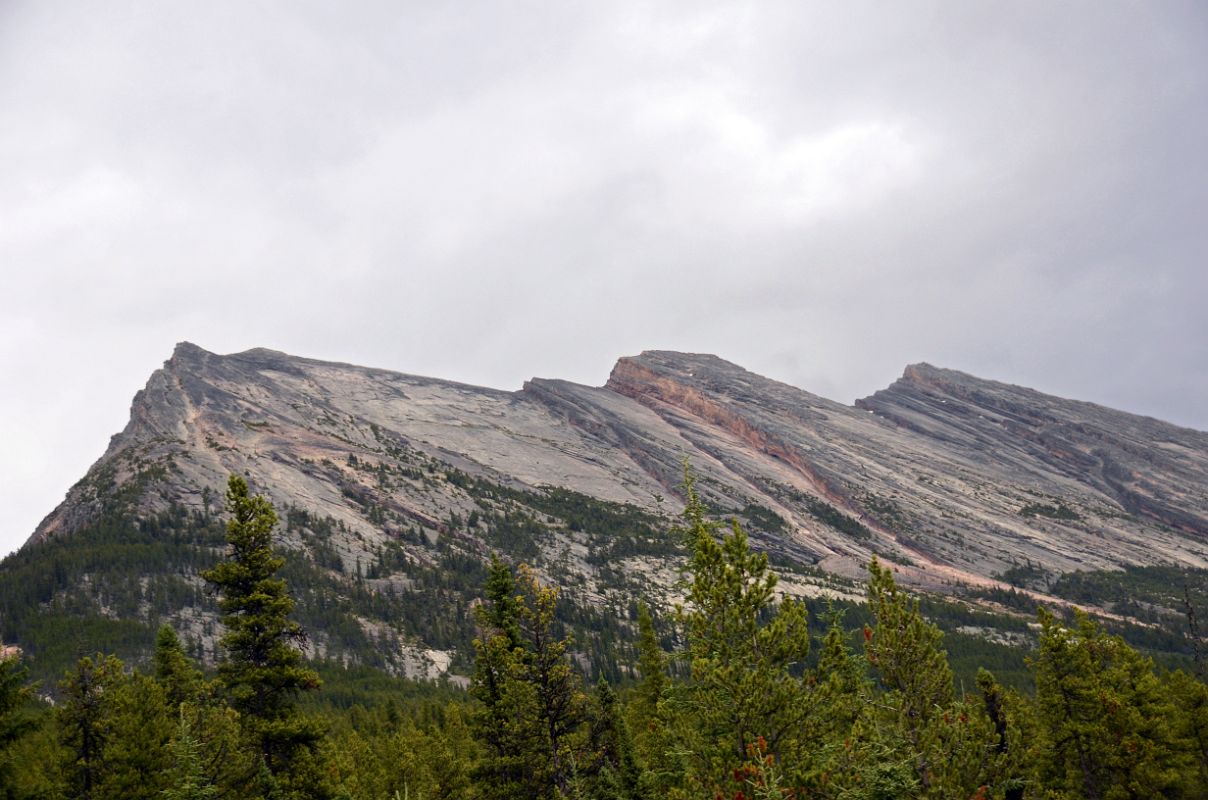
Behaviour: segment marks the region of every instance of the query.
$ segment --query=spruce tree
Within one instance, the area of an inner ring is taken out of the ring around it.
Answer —
[[[592,760],[585,765],[590,772],[587,794],[594,800],[645,800],[650,794],[644,772],[636,756],[633,739],[621,713],[617,696],[606,680],[601,676],[593,693],[589,729],[589,755]]]
[[[751,552],[745,532],[733,521],[727,534],[720,535],[719,526],[707,519],[690,471],[686,466],[684,487],[687,501],[684,513],[689,554],[686,606],[677,609],[677,617],[686,634],[692,677],[682,706],[691,710],[692,725],[703,738],[698,753],[697,771],[709,789],[728,788],[732,770],[747,759],[747,746],[761,736],[766,744],[765,754],[781,762],[796,762],[807,744],[799,736],[808,711],[807,688],[802,676],[810,645],[805,604],[786,596],[776,603],[777,576],[769,569],[766,554]]]
[[[638,603],[639,649],[638,666],[641,678],[638,694],[644,712],[652,719],[657,711],[658,703],[662,696],[666,686],[666,657],[659,643],[650,612],[645,603]]]
[[[954,797],[969,797],[982,787],[987,791],[1004,779],[1002,765],[1006,755],[997,752],[998,739],[983,704],[957,698],[951,669],[942,645],[942,632],[922,616],[917,599],[912,599],[898,588],[891,572],[874,558],[869,565],[868,599],[875,626],[864,629],[866,659],[883,692],[873,699],[857,727],[869,741],[886,749],[873,760],[882,764],[909,763],[915,784],[909,791],[899,790],[897,796],[944,799]]]
[[[165,800],[214,800],[221,796],[221,791],[205,772],[205,762],[204,745],[196,735],[188,715],[181,712],[177,733],[171,747],[172,757],[172,765],[168,772],[168,786],[163,794]]]
[[[60,684],[61,703],[56,713],[59,735],[69,759],[65,770],[72,795],[83,800],[93,800],[104,795],[97,793],[107,776],[106,752],[113,735],[116,688],[124,678],[122,663],[115,657],[98,654],[95,659],[84,656]]]
[[[533,570],[521,564],[515,577],[503,563],[494,560],[486,583],[487,602],[478,614],[482,634],[475,642],[477,657],[471,693],[477,701],[473,732],[489,753],[479,766],[477,776],[484,797],[550,799],[570,791],[584,757],[582,727],[587,718],[587,698],[582,688],[582,680],[568,659],[569,637],[558,636],[554,623],[557,589],[542,586]]]
[[[160,627],[156,640],[153,658],[156,679],[164,689],[167,702],[174,714],[179,713],[181,704],[195,700],[202,687],[202,675],[185,653],[177,635],[172,627],[166,624]]]
[[[1156,677],[1152,663],[1116,636],[1108,635],[1084,613],[1078,612],[1071,628],[1043,609],[1039,613],[1041,628],[1039,647],[1031,661],[1036,678],[1036,709],[1044,739],[1038,748],[1043,786],[1093,800],[1113,800],[1117,798],[1154,798],[1179,796],[1194,768],[1186,739],[1177,736],[1178,716],[1169,691]]]
[[[10,767],[9,751],[12,745],[22,736],[33,727],[33,721],[25,712],[24,706],[28,703],[33,691],[27,682],[28,671],[19,661],[18,657],[14,655],[0,658],[0,787],[7,786]]]
[[[675,717],[674,704],[666,705],[664,700],[676,685],[667,674],[668,657],[661,647],[649,609],[644,603],[638,603],[638,668],[641,680],[633,699],[628,705],[627,716],[636,752],[642,765],[642,786],[647,797],[669,797],[674,786],[682,784],[686,766],[682,748],[678,747],[676,731],[668,724]]]
[[[89,800],[116,798],[138,800],[156,798],[165,785],[165,775],[171,764],[169,745],[173,730],[161,688],[152,680],[137,673],[127,674],[121,661],[115,657],[98,654],[95,658],[84,657],[60,684],[61,703],[56,711],[60,739],[66,750],[68,761],[64,766],[72,796]]]
[[[202,575],[220,593],[219,606],[225,631],[220,641],[224,653],[218,667],[218,678],[232,707],[239,712],[242,727],[261,758],[263,774],[256,781],[264,785],[286,784],[296,786],[298,796],[310,796],[319,791],[315,786],[298,786],[307,767],[313,765],[313,752],[322,734],[321,726],[299,713],[296,700],[301,692],[317,690],[321,684],[316,673],[304,665],[299,647],[306,637],[302,628],[288,617],[294,607],[284,580],[275,576],[285,562],[272,550],[272,534],[278,518],[270,502],[260,495],[251,495],[244,479],[234,474],[228,480],[225,508],[230,515],[226,530],[227,551],[224,559]]]

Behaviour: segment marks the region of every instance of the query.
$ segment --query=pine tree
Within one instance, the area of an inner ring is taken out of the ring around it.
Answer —
[[[1004,689],[985,668],[978,670],[977,685],[981,692],[985,711],[994,728],[994,749],[997,756],[997,765],[1000,773],[997,783],[1003,788],[1003,800],[1023,800],[1027,783],[1029,760],[1025,745],[1025,733],[1018,717],[1023,703],[1017,695]]]
[[[951,670],[942,643],[942,632],[922,616],[917,599],[912,600],[897,587],[890,569],[880,565],[874,557],[869,566],[868,600],[875,626],[864,629],[866,659],[882,690],[860,720],[859,730],[871,742],[885,748],[874,760],[885,765],[909,762],[917,788],[899,791],[899,796],[935,798],[967,797],[1000,779],[1003,755],[997,753],[994,727],[980,704],[957,699]]]
[[[107,774],[101,797],[129,800],[157,800],[167,787],[167,777],[172,764],[171,743],[175,730],[162,688],[150,677],[134,672],[119,683],[116,689],[112,710],[111,736],[104,754]]]
[[[639,602],[637,618],[639,630],[638,653],[638,668],[641,679],[633,699],[626,709],[636,752],[643,767],[642,784],[643,790],[649,797],[667,797],[673,788],[683,783],[686,766],[674,727],[669,724],[674,716],[673,705],[663,703],[674,684],[667,674],[667,656],[660,645],[648,607]]]
[[[1067,627],[1043,608],[1039,614],[1041,629],[1039,646],[1032,661],[1036,682],[1036,709],[1044,739],[1038,746],[1042,782],[1046,787],[1090,800],[1114,800],[1118,798],[1154,798],[1176,796],[1193,766],[1185,744],[1178,738],[1172,724],[1177,718],[1169,693],[1154,674],[1152,662],[1128,646],[1120,637],[1108,635],[1086,615],[1077,611],[1074,627]]]
[[[909,720],[924,723],[948,706],[955,698],[952,673],[941,645],[943,636],[938,628],[924,619],[920,612],[917,599],[912,600],[898,589],[889,568],[883,566],[874,558],[869,565],[868,602],[876,623],[866,634],[865,651],[867,659],[885,690],[895,694],[902,702],[901,713]]]
[[[60,684],[62,701],[56,713],[60,738],[70,759],[65,769],[73,796],[87,800],[115,798],[134,800],[156,797],[164,786],[164,775],[170,764],[169,744],[172,730],[162,691],[154,681],[138,674],[127,674],[121,661],[115,657],[99,654],[94,658],[84,657]]]
[[[593,693],[588,746],[592,761],[585,765],[590,775],[588,795],[594,800],[644,800],[649,794],[644,772],[635,755],[634,743],[620,710],[617,696],[606,680],[601,676]]]
[[[703,738],[698,754],[698,772],[712,790],[726,786],[733,769],[747,760],[747,745],[761,736],[766,743],[766,754],[783,763],[796,762],[807,745],[799,736],[808,708],[803,672],[810,645],[805,605],[787,596],[775,603],[777,576],[769,569],[766,554],[751,552],[744,532],[735,521],[721,537],[717,525],[707,519],[690,470],[685,467],[686,537],[690,550],[686,606],[677,609],[677,618],[685,632],[692,674],[685,703],[692,716],[692,725]]]
[[[1208,685],[1183,671],[1177,671],[1168,676],[1167,685],[1177,711],[1176,732],[1191,755],[1191,759],[1195,765],[1189,777],[1189,783],[1203,787],[1198,797],[1208,798]]]
[[[107,773],[106,750],[113,734],[115,688],[123,678],[122,663],[114,657],[98,654],[96,658],[83,657],[59,685],[62,702],[56,714],[61,741],[69,754],[70,760],[65,769],[73,796],[85,800],[91,800],[100,796],[97,792]]]
[[[232,707],[239,712],[242,726],[259,755],[267,776],[257,780],[262,783],[291,785],[301,797],[322,794],[303,774],[313,767],[314,750],[323,733],[320,725],[300,714],[296,701],[301,692],[318,690],[320,683],[317,673],[303,665],[299,645],[306,639],[302,627],[288,618],[294,606],[283,579],[275,577],[285,561],[272,552],[272,533],[278,519],[270,503],[260,495],[251,496],[245,479],[232,474],[227,485],[226,509],[230,516],[226,530],[227,557],[202,576],[220,592],[219,606],[225,631],[220,641],[224,654],[218,668],[218,678]]]
[[[650,612],[645,603],[638,603],[639,651],[638,667],[641,678],[638,695],[646,715],[652,718],[655,714],[666,685],[666,657],[659,643]]]
[[[488,603],[478,612],[482,636],[475,640],[477,655],[471,693],[477,701],[474,734],[489,752],[476,773],[485,797],[549,799],[569,790],[583,757],[581,729],[586,718],[587,702],[579,676],[568,660],[569,637],[559,637],[553,628],[557,589],[541,586],[534,571],[521,564],[515,577],[503,563],[494,561],[486,585]]]
[[[25,712],[25,708],[32,695],[32,689],[27,682],[28,671],[19,661],[16,655],[0,658],[0,787],[7,786],[10,769],[10,749],[15,742],[34,727],[33,721]]]
[[[810,713],[803,737],[813,745],[812,758],[799,769],[798,780],[809,791],[806,796],[823,798],[860,796],[859,790],[879,785],[886,797],[904,795],[903,787],[914,785],[914,775],[885,759],[885,748],[853,734],[860,730],[860,718],[868,712],[873,700],[873,689],[865,661],[852,650],[842,624],[843,614],[832,607],[828,613],[828,629],[822,640],[818,663],[811,673],[812,693],[810,700]]]
[[[169,706],[175,714],[179,712],[181,704],[195,700],[202,687],[203,679],[200,670],[196,668],[185,653],[177,635],[172,627],[166,624],[161,626],[157,634],[153,658],[156,679],[163,688]]]
[[[240,741],[239,716],[220,695],[219,687],[205,679],[202,673],[185,652],[175,631],[168,625],[162,625],[158,632],[153,658],[156,682],[162,691],[168,715],[176,721],[176,737],[170,748],[171,762],[169,784],[178,797],[208,797],[241,792],[247,780],[258,768],[253,754]]]

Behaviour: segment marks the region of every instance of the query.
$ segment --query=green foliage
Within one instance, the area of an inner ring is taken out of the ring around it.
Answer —
[[[807,509],[814,518],[838,531],[846,534],[857,540],[868,540],[872,538],[871,532],[864,524],[841,512],[833,506],[819,499],[808,497],[804,497]]]
[[[516,577],[503,562],[493,562],[486,588],[487,600],[478,616],[483,636],[474,642],[478,653],[471,693],[477,701],[472,730],[487,754],[476,771],[484,797],[547,799],[568,791],[584,758],[581,731],[587,719],[587,699],[578,676],[567,659],[570,640],[556,634],[554,615],[558,591],[541,586],[534,571],[522,565]]]
[[[1178,712],[1174,722],[1176,738],[1189,753],[1191,761],[1194,765],[1191,778],[1186,782],[1190,785],[1204,787],[1203,795],[1208,797],[1208,685],[1185,672],[1177,671],[1169,676],[1168,684],[1171,701]]]
[[[748,744],[761,735],[768,744],[768,753],[778,759],[797,752],[806,745],[798,736],[808,709],[803,701],[803,674],[811,643],[805,605],[785,595],[776,603],[777,577],[768,567],[766,554],[750,552],[746,535],[735,521],[720,539],[717,525],[706,518],[690,472],[685,470],[685,532],[690,552],[685,606],[676,615],[685,633],[691,678],[680,699],[681,708],[692,708],[692,726],[698,742],[692,768],[706,788],[721,789],[732,769],[743,761]]]
[[[158,632],[153,679],[128,671],[113,657],[82,658],[60,687],[61,702],[52,714],[35,715],[8,747],[11,765],[0,798],[178,798],[339,796],[351,800],[390,798],[671,798],[722,797],[869,800],[876,798],[1203,798],[1208,781],[1208,686],[1187,673],[1160,674],[1148,659],[1083,617],[1070,626],[1042,613],[1040,645],[1033,659],[1037,698],[1011,691],[982,670],[965,698],[956,690],[946,653],[960,639],[942,636],[931,615],[968,622],[959,604],[915,600],[897,587],[891,569],[871,564],[867,607],[821,604],[820,644],[811,662],[804,613],[776,601],[774,576],[735,528],[719,529],[690,501],[688,527],[695,557],[685,587],[687,603],[663,641],[683,643],[671,661],[687,659],[690,671],[670,669],[648,608],[635,606],[639,682],[619,693],[607,680],[585,693],[558,610],[558,594],[527,567],[514,571],[498,559],[483,573],[478,660],[469,698],[450,686],[404,681],[365,667],[324,667],[331,691],[294,697],[326,720],[329,734],[293,759],[288,775],[275,776],[267,767],[222,681],[208,682],[170,628]],[[22,670],[0,666],[0,696],[25,697]],[[726,670],[730,662],[742,664],[749,676]],[[852,648],[852,634],[865,645],[862,657]],[[752,687],[780,698],[767,704]]]
[[[1026,745],[1029,723],[1025,705],[1019,695],[1001,686],[989,671],[981,669],[977,677],[977,686],[981,693],[984,710],[994,729],[994,736],[990,743],[997,758],[1004,800],[1022,800],[1027,784],[1027,773],[1029,761]]]
[[[182,712],[175,738],[171,747],[171,764],[167,776],[167,786],[163,793],[164,800],[213,800],[220,797],[220,790],[205,773],[204,764],[203,745],[195,733],[189,717]]]
[[[1131,566],[1122,570],[1074,572],[1066,573],[1054,582],[1050,590],[1054,595],[1080,603],[1108,604],[1114,610],[1143,620],[1177,628],[1182,631],[1186,623],[1186,603],[1190,602],[1195,609],[1208,609],[1208,570],[1170,566]],[[1160,615],[1145,610],[1150,605],[1163,610]]]
[[[607,681],[601,679],[596,686],[592,699],[585,763],[576,765],[576,770],[586,774],[585,784],[587,797],[597,800],[643,800],[650,796],[650,782],[637,758],[633,739],[622,714],[617,696]]]
[[[359,800],[376,800],[407,797],[428,800],[442,800],[468,797],[470,792],[469,766],[476,754],[459,704],[437,705],[435,717],[414,710],[408,715],[402,715],[394,705],[385,711],[358,708],[336,721],[326,747],[327,760],[345,797]]]
[[[162,689],[152,680],[136,673],[127,674],[122,663],[114,657],[99,654],[94,658],[84,657],[60,685],[63,701],[56,714],[60,739],[69,754],[65,770],[68,786],[73,796],[89,800],[105,798],[156,798],[164,787],[164,776],[170,763],[168,745],[171,735],[171,724]]]
[[[147,648],[150,678],[101,653],[78,661],[61,684],[53,712],[31,698],[23,665],[0,660],[0,798],[300,798],[653,798],[957,798],[1205,798],[1208,784],[1208,687],[1192,673],[1160,673],[1132,640],[1183,650],[1192,666],[1189,642],[1159,628],[1130,630],[1128,641],[1081,616],[1068,623],[1042,612],[1038,646],[1027,671],[1018,649],[959,631],[991,627],[1020,638],[1030,635],[1026,619],[985,613],[959,601],[908,597],[885,565],[870,564],[867,605],[784,598],[765,555],[752,552],[742,528],[709,520],[687,475],[685,604],[672,618],[656,620],[645,605],[571,602],[529,568],[483,563],[455,514],[435,546],[424,541],[422,559],[403,546],[384,547],[367,569],[374,578],[406,574],[405,589],[335,572],[332,539],[348,533],[337,522],[290,511],[289,524],[308,550],[276,555],[271,548],[275,513],[236,478],[229,485],[226,559],[210,571],[227,629],[216,680],[192,662],[187,644],[158,620],[187,598],[168,583],[139,582],[136,570],[174,564],[189,578],[210,563],[221,540],[213,518],[176,509],[140,523],[131,522],[132,492],[117,493],[105,521],[74,541],[44,543],[52,574],[43,575],[25,550],[0,566],[0,626],[18,636],[51,634],[64,641],[38,641],[32,665],[77,656],[84,637],[103,632],[120,648]],[[569,532],[593,554],[651,553],[671,539],[661,530],[643,530],[641,511],[557,491],[518,492],[452,471],[443,477],[430,466],[406,480],[445,481],[482,501],[464,524],[481,533],[508,518],[537,541]],[[1096,591],[1122,608],[1147,605],[1164,625],[1208,599],[1201,573],[1160,567],[1066,576],[1056,583],[1067,595]],[[465,647],[476,630],[474,678],[468,694],[450,682],[411,682],[372,668],[374,649],[396,648],[402,631],[422,631],[427,640]],[[298,616],[321,631],[330,662],[306,665],[287,584],[298,592]],[[366,636],[356,617],[398,623],[386,636]],[[359,458],[352,467],[388,483],[399,475]],[[775,528],[775,515],[753,506],[743,516],[764,529]],[[114,608],[139,610],[125,623],[100,616]],[[579,668],[604,676],[588,694]],[[364,503],[387,509],[369,492]]]
[[[74,674],[66,677],[60,686],[64,701],[57,716],[61,740],[72,756],[67,777],[74,796],[87,800],[100,796],[98,790],[106,776],[105,752],[113,735],[115,689],[123,678],[121,662],[117,658],[98,655],[95,661],[88,657],[81,659]]]
[[[870,704],[856,726],[867,728],[873,753],[885,748],[874,760],[881,763],[908,764],[913,775],[910,788],[902,787],[903,796],[934,798],[970,796],[980,787],[1003,779],[1004,755],[997,753],[994,727],[979,704],[957,699],[946,653],[941,648],[943,633],[921,615],[918,600],[912,600],[899,590],[890,570],[879,565],[875,558],[869,566],[868,598],[875,626],[865,629],[865,656],[883,693]]]
[[[29,708],[33,688],[27,683],[28,671],[19,661],[16,654],[0,658],[0,788],[9,785],[11,770],[12,746],[35,726]]]
[[[213,563],[213,549],[222,543],[221,525],[203,515],[173,506],[161,513],[139,520],[120,503],[109,501],[94,524],[74,534],[25,547],[0,561],[0,640],[19,644],[28,655],[31,674],[49,685],[83,655],[99,651],[112,653],[136,663],[151,653],[159,619],[189,606],[205,610],[214,607],[202,588],[187,579]]]
[[[321,727],[297,712],[296,698],[300,692],[317,690],[320,684],[317,674],[303,664],[297,645],[304,640],[303,628],[288,618],[293,606],[284,581],[274,576],[285,561],[273,553],[271,536],[278,519],[270,503],[260,495],[250,495],[246,482],[234,474],[227,485],[226,508],[231,517],[227,524],[227,557],[202,576],[220,592],[219,606],[225,631],[220,641],[225,655],[219,666],[218,677],[233,709],[238,712],[245,734],[256,749],[271,779],[267,783],[287,785],[301,783],[299,773],[310,767],[314,749],[321,736]],[[311,796],[311,786],[298,788],[300,794]]]
[[[666,684],[666,657],[660,645],[649,609],[644,603],[639,603],[638,610],[639,644],[638,668],[641,678],[638,694],[640,701],[644,706],[648,716],[653,716],[657,711],[658,704],[664,695]]]
[[[1049,573],[1041,567],[1029,561],[1024,564],[1017,564],[997,575],[999,579],[1014,586],[1022,588],[1047,588]]]
[[[782,534],[786,532],[786,522],[781,516],[770,509],[756,504],[749,504],[742,510],[742,515],[757,529],[773,534]]]
[[[179,708],[181,704],[194,701],[201,691],[203,678],[201,672],[193,664],[185,653],[174,629],[168,625],[163,625],[158,631],[153,659],[154,675],[165,693],[166,702],[170,708]]]
[[[1071,629],[1047,612],[1040,612],[1041,640],[1035,656],[1037,715],[1046,745],[1041,749],[1040,777],[1044,785],[1068,796],[1105,799],[1179,796],[1189,772],[1190,758],[1172,725],[1177,713],[1169,693],[1154,672],[1152,662],[1139,654],[1118,637],[1108,635],[1086,616],[1079,612]]]
[[[909,718],[925,721],[954,700],[953,681],[946,654],[940,647],[943,635],[939,629],[924,619],[919,610],[918,600],[910,598],[899,590],[890,569],[880,566],[875,557],[869,566],[868,601],[875,620],[875,629],[867,630],[865,642],[866,658],[885,690],[901,699],[903,713]]]

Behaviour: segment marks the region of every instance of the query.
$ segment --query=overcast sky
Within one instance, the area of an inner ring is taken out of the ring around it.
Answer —
[[[891,383],[908,363],[923,361],[1208,429],[1208,12],[1201,2],[587,3],[59,3],[0,1],[0,552],[19,546],[125,424],[132,396],[182,339],[223,354],[257,346],[513,390],[534,375],[601,385],[617,357],[655,348],[716,353],[755,371],[846,403]]]

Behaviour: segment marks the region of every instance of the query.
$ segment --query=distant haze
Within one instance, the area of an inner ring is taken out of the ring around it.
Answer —
[[[1208,224],[1208,13],[1202,3],[468,3],[456,4],[40,3],[11,0],[0,7],[0,550],[16,548],[125,424],[132,396],[182,339],[220,353],[260,347],[509,389],[536,375],[601,385],[616,357],[654,348],[716,353],[749,369],[846,403],[886,385],[917,360],[1208,429]]]

